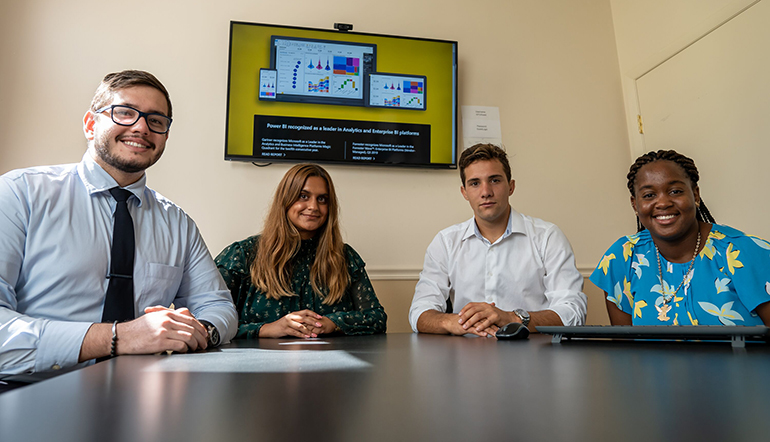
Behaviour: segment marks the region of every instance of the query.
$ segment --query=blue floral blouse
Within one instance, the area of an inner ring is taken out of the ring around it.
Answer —
[[[762,319],[753,311],[761,304],[770,301],[770,243],[764,239],[746,234],[728,226],[713,224],[704,247],[695,259],[692,271],[685,275],[691,263],[670,263],[661,255],[662,280],[658,272],[656,252],[653,241],[648,230],[621,238],[610,247],[589,279],[607,293],[607,299],[615,303],[624,312],[632,315],[632,324],[638,325],[763,325]],[[684,283],[673,298],[670,297],[684,279]],[[663,303],[667,294],[671,302]]]

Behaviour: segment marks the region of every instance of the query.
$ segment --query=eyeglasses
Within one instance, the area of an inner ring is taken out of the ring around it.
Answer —
[[[162,134],[167,133],[173,120],[165,115],[157,113],[148,113],[142,112],[132,107],[124,105],[110,105],[94,111],[98,114],[110,110],[110,115],[113,122],[122,126],[132,126],[138,122],[140,118],[144,117],[150,130],[155,133]]]

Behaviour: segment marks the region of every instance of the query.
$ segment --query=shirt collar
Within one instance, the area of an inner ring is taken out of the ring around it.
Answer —
[[[110,188],[119,187],[115,179],[106,172],[92,157],[89,149],[85,153],[77,168],[80,176],[90,196],[91,195],[103,192],[108,192]],[[123,188],[135,195],[138,200],[138,206],[141,207],[143,199],[146,182],[146,173],[139,180]]]
[[[503,235],[495,242],[500,242],[512,234],[517,233],[526,234],[524,222],[520,214],[511,207],[506,229]],[[474,217],[470,220],[462,237],[462,241],[474,236],[481,240],[482,242],[489,243],[487,239],[483,237],[479,230]]]

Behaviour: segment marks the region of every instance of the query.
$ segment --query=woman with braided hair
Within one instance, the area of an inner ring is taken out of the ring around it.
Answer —
[[[606,293],[608,314],[612,325],[770,325],[770,242],[757,237],[745,234],[731,227],[717,224],[701,198],[698,183],[699,175],[693,160],[672,150],[658,150],[638,157],[627,175],[631,204],[637,216],[637,234],[621,237],[607,251],[589,279]]]

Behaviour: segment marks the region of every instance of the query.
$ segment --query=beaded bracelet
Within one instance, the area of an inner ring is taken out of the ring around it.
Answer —
[[[118,321],[113,322],[112,331],[112,337],[111,344],[110,357],[115,357],[116,355],[116,348],[118,339],[117,332],[117,325]]]

